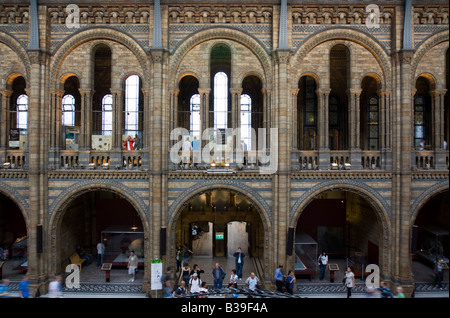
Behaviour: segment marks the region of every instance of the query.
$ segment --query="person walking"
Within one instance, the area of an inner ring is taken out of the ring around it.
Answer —
[[[318,258],[318,262],[320,269],[320,280],[323,280],[325,275],[326,268],[328,263],[328,255],[325,253],[327,252],[322,252],[322,253]]]
[[[245,254],[243,253],[241,248],[239,247],[235,253],[232,255],[235,257],[236,269],[237,275],[239,280],[242,279],[242,274],[244,263]]]
[[[355,276],[353,272],[352,271],[351,267],[347,267],[346,273],[345,274],[344,283],[347,289],[347,298],[351,298],[352,297],[351,293],[352,289],[355,285]]]
[[[172,297],[173,288],[172,285],[173,278],[172,275],[172,268],[169,266],[166,271],[161,277],[161,281],[162,287],[164,291],[163,298],[168,298]]]
[[[380,287],[377,289],[379,290],[381,294],[381,298],[393,298],[394,295],[392,294],[391,290],[387,287],[385,282],[384,281],[380,281]]]
[[[9,279],[3,279],[1,284],[0,285],[0,298],[8,298],[9,296],[9,283],[10,283]]]
[[[216,288],[222,289],[223,285],[223,281],[226,275],[225,271],[223,269],[219,264],[220,263],[216,263],[214,268],[212,272],[212,274],[214,285],[214,289],[218,289]]]
[[[30,298],[29,287],[29,281],[27,276],[26,275],[21,279],[23,280],[19,283],[19,287],[20,293],[21,298]]]
[[[396,296],[395,294],[394,298],[406,298],[404,294],[403,289],[401,286],[397,286],[396,291]]]
[[[128,274],[131,275],[129,282],[134,282],[137,268],[138,268],[138,257],[135,255],[134,250],[132,250],[129,257],[127,266],[128,270]]]
[[[283,287],[285,277],[284,276],[282,272],[283,268],[283,265],[278,265],[280,266],[276,269],[274,277],[276,286],[278,291],[281,292]]]
[[[442,284],[443,276],[443,263],[441,259],[440,259],[436,262],[435,269],[435,273],[436,283],[440,289],[441,290],[443,290]]]
[[[61,277],[62,276],[57,276],[49,283],[48,292],[48,297],[51,298],[63,298],[62,290]]]

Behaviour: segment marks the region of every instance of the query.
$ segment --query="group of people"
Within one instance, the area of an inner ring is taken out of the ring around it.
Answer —
[[[140,149],[140,144],[139,146],[140,140],[140,139],[138,135],[136,134],[134,138],[134,139],[130,136],[132,135],[128,135],[126,140],[125,140],[123,145],[127,151],[131,151]]]

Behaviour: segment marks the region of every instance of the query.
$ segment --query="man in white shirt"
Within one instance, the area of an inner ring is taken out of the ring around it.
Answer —
[[[182,153],[183,163],[185,164],[189,164],[190,162],[190,158],[192,147],[192,145],[190,141],[189,142],[189,137],[186,137],[186,138],[182,145]]]
[[[102,261],[104,252],[105,246],[102,242],[99,242],[97,245],[97,266],[101,266]]]
[[[320,268],[320,279],[321,281],[324,277],[326,268],[328,261],[328,255],[324,252],[319,256],[318,260]]]
[[[193,273],[189,282],[189,287],[190,293],[198,293],[201,285],[201,281],[198,277],[197,273]]]
[[[259,280],[256,276],[254,272],[251,272],[250,277],[247,278],[245,282],[247,286],[248,286],[250,290],[255,291],[255,290],[259,284]]]

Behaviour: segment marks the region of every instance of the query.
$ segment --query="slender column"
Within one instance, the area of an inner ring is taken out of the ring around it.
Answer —
[[[432,116],[434,117],[432,121],[433,133],[433,147],[435,150],[439,150],[443,149],[444,133],[444,99],[446,90],[435,90],[430,92],[432,97]]]
[[[110,90],[113,97],[113,130],[112,134],[113,138],[112,143],[112,149],[119,152],[122,148],[123,119],[124,109],[123,96],[124,92],[120,89],[116,90]]]
[[[241,127],[241,119],[240,121],[241,115],[240,117],[241,112],[240,101],[242,92],[242,88],[231,88],[230,91],[231,95],[232,109],[232,128],[236,131],[237,131],[235,148],[236,147],[240,146],[241,133],[240,129],[235,129]]]
[[[264,103],[263,120],[263,125],[266,130],[266,148],[270,150],[270,130],[272,126],[273,128],[272,115],[272,105],[271,101],[272,95],[272,91],[271,89],[263,88]]]
[[[9,131],[8,133],[9,121],[9,113],[10,97],[12,93],[12,91],[8,90],[2,90],[4,91],[0,91],[0,101],[1,105],[0,112],[0,149],[5,150],[9,148],[8,142],[9,138],[8,139]]]
[[[331,89],[317,89],[316,92],[318,99],[318,126],[319,150],[329,151],[329,147],[328,143],[329,135],[328,104],[329,96]]]
[[[92,122],[92,99],[95,91],[88,89],[80,89],[81,101],[81,116],[80,139],[80,150],[90,150],[91,148]]]
[[[210,128],[209,117],[209,103],[211,90],[208,88],[199,88],[198,91],[200,95],[200,112],[201,122],[200,129],[201,135],[205,129]],[[202,147],[206,145],[209,141],[205,140],[201,140]],[[200,136],[202,139],[202,135]]]
[[[178,95],[180,91],[179,89],[172,89],[170,92],[170,108],[171,112],[170,125],[170,129],[169,133],[173,131],[174,129],[178,127]],[[169,145],[173,146],[177,141],[175,140],[171,140]]]
[[[150,99],[151,93],[150,89],[146,88],[143,88],[142,91],[144,99],[144,115],[143,132],[142,136],[143,136],[142,144],[143,150],[148,150],[150,145],[150,141],[149,143],[150,137],[151,125],[150,114],[151,116],[150,107]]]
[[[298,122],[298,111],[297,107],[298,99],[298,94],[300,90],[297,88],[295,89],[291,89],[291,95],[292,123],[292,132],[291,130],[292,136],[292,148],[293,150],[297,150],[299,145],[298,144],[298,136],[299,124],[302,124]]]
[[[62,118],[62,99],[64,92],[63,90],[56,90],[54,93],[54,99],[55,107],[54,112],[55,116],[54,120],[55,124],[55,141],[54,139],[55,145],[55,150],[60,151],[58,150],[64,149],[63,142],[66,139],[62,138],[63,133]]]
[[[350,142],[349,146],[350,150],[359,150],[360,148],[360,106],[360,95],[362,90],[355,89],[351,89],[348,91],[349,101],[349,116],[350,138]]]

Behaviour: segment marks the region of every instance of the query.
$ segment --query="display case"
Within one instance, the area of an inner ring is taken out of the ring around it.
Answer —
[[[28,268],[27,257],[27,236],[23,236],[25,237],[17,238],[16,240],[12,245],[12,253],[13,269],[17,270],[21,270],[26,272]]]
[[[111,263],[114,268],[127,266],[129,256],[131,251],[133,250],[138,258],[139,267],[144,267],[144,233],[142,229],[122,226],[116,226],[105,229],[101,233],[101,239],[105,247],[102,263]]]
[[[413,251],[416,255],[420,259],[429,265],[433,267],[439,258],[445,263],[449,262],[448,256],[449,240],[449,230],[444,228],[436,227],[417,227],[417,243],[415,251]]]
[[[296,234],[295,239],[295,263],[294,265],[295,275],[308,275],[311,281],[313,275],[315,275],[318,270],[318,244],[311,236],[306,233],[301,232]]]

